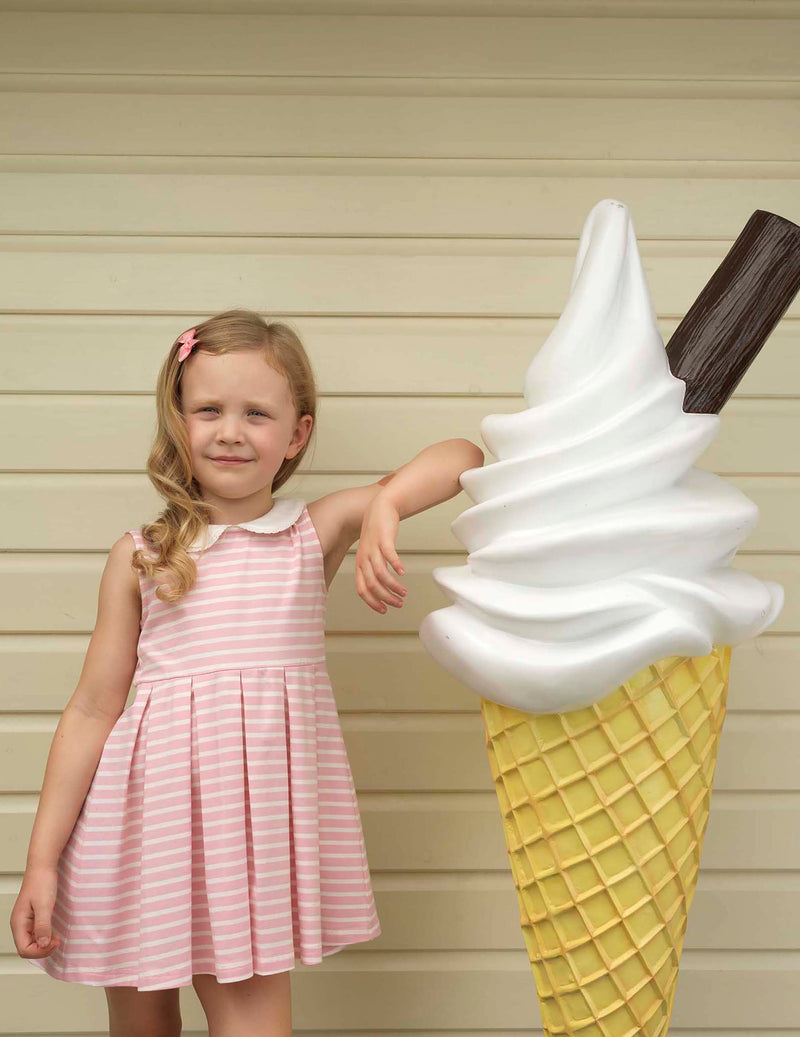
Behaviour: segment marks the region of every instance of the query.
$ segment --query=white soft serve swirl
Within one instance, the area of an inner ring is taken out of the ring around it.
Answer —
[[[667,656],[703,656],[716,645],[734,645],[760,633],[773,622],[783,606],[783,587],[728,566],[738,547],[758,523],[757,505],[723,478],[692,466],[718,432],[719,416],[683,412],[684,382],[672,375],[647,288],[629,209],[619,201],[605,198],[593,207],[582,230],[568,300],[557,325],[528,368],[524,385],[525,411],[485,416],[480,427],[487,449],[499,460],[461,474],[460,484],[475,503],[454,520],[451,529],[469,551],[467,565],[434,569],[432,576],[454,604],[425,616],[418,632],[424,646],[440,664],[483,697],[515,708],[540,713],[569,711],[595,702],[646,666]]]

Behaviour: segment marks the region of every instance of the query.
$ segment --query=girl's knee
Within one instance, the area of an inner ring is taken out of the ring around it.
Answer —
[[[194,974],[192,982],[207,1018],[210,1037],[292,1037],[290,970],[270,975],[254,975],[243,981],[221,983],[211,974]]]
[[[140,991],[134,987],[105,987],[108,1006],[109,1020],[109,1037],[180,1037],[182,1026],[178,988],[153,991]]]

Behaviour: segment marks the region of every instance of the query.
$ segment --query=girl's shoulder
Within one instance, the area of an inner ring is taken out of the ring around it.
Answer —
[[[106,569],[118,574],[118,578],[124,579],[129,588],[141,601],[141,592],[139,574],[132,564],[133,555],[139,545],[129,530],[122,533],[112,545],[107,558]]]
[[[128,544],[131,554],[136,550],[142,550],[149,554],[153,554],[151,548],[144,536],[142,530],[143,526],[128,528],[119,538]]]
[[[124,545],[120,550],[124,550],[127,560],[127,565],[132,581],[135,581],[136,590],[141,601],[142,598],[142,582],[145,578],[141,572],[133,566],[133,556],[137,550],[141,550],[152,560],[157,556],[143,535],[142,526],[128,528],[120,536],[116,544]]]

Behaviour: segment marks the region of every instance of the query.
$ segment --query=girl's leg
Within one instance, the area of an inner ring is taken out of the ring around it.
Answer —
[[[109,1016],[109,1037],[180,1037],[182,1024],[178,988],[140,992],[136,987],[122,987],[105,987]]]
[[[201,973],[193,976],[192,982],[208,1021],[209,1037],[292,1037],[290,970],[270,975],[255,975],[239,982],[219,983],[214,975]]]

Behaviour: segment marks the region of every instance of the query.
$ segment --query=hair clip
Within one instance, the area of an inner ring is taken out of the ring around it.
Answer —
[[[193,336],[197,328],[191,328],[176,339],[174,345],[180,342],[181,346],[178,355],[178,362],[183,362],[189,355],[192,351],[193,347],[198,344],[198,339]]]

